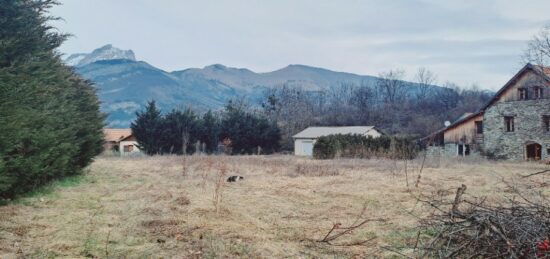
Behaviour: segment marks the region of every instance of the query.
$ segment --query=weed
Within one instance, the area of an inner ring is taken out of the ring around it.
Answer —
[[[214,184],[215,184],[214,189],[213,201],[215,209],[217,215],[219,215],[220,209],[220,205],[222,201],[223,189],[225,185],[225,180],[227,173],[227,165],[223,162],[218,165],[218,169],[217,176],[216,176]]]

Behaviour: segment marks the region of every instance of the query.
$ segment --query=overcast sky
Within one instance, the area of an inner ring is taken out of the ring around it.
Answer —
[[[495,90],[503,85],[521,67],[520,56],[528,40],[546,24],[550,24],[550,0],[517,1],[491,0],[454,1],[370,0],[329,1],[311,0],[230,1],[204,0],[191,1],[173,0],[61,0],[62,5],[52,8],[53,15],[62,17],[65,21],[54,23],[60,30],[74,35],[60,48],[63,53],[87,52],[109,43],[119,48],[135,50],[136,58],[168,71],[219,63],[234,67],[245,67],[257,72],[266,72],[278,69],[290,64],[301,64],[354,73],[372,75],[395,68],[405,69],[408,79],[412,79],[418,67],[425,67],[437,73],[439,83],[450,80],[466,87],[475,83],[483,88]]]

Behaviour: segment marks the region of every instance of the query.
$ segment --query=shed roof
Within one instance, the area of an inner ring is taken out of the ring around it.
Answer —
[[[105,141],[118,141],[128,136],[132,135],[132,133],[131,129],[127,128],[118,129],[110,128],[105,128],[103,129],[104,137]]]
[[[374,126],[346,126],[344,127],[309,127],[304,130],[293,136],[293,138],[318,138],[322,136],[332,135],[337,134],[356,134],[367,135],[371,132],[378,132]]]

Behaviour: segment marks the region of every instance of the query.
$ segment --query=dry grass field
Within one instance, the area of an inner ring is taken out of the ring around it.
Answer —
[[[304,258],[400,257],[385,248],[390,248],[406,254],[410,253],[415,241],[418,218],[430,212],[430,208],[415,198],[421,195],[439,194],[451,198],[457,187],[466,183],[469,195],[482,196],[497,200],[510,195],[509,186],[504,181],[511,183],[519,180],[519,176],[539,170],[547,166],[534,163],[512,163],[477,160],[425,161],[418,187],[414,187],[422,162],[418,160],[408,162],[383,160],[343,160],[319,161],[289,156],[250,156],[232,157],[194,156],[188,157],[167,156],[163,157],[99,157],[84,175],[62,180],[27,197],[22,198],[0,207],[0,258],[96,257],[101,258]],[[360,217],[371,221],[330,243],[320,242],[336,222],[346,228]],[[231,175],[243,175],[245,180],[229,184],[224,180]],[[366,240],[370,241],[360,245],[348,246]]]

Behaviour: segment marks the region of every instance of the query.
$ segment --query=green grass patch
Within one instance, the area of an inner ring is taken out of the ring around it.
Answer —
[[[41,259],[48,258],[57,258],[60,256],[54,252],[50,251],[47,251],[39,249],[40,250],[37,250],[32,254],[30,258],[43,258]]]
[[[51,199],[55,199],[59,198],[59,194],[55,191],[62,188],[70,188],[78,186],[85,182],[95,182],[95,180],[86,174],[77,174],[79,175],[68,176],[61,179],[55,180],[45,185],[36,188],[26,193],[21,195],[12,201],[12,202],[16,204],[31,205],[33,201],[40,198]],[[5,205],[10,203],[10,201],[3,201],[5,202],[0,201],[0,205]]]
[[[84,241],[84,242],[82,246],[83,248],[80,254],[85,257],[92,258],[98,258],[99,251],[102,244],[93,236],[92,236],[90,232]]]

